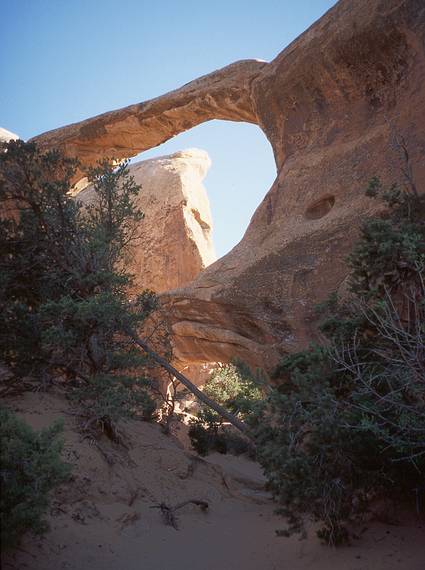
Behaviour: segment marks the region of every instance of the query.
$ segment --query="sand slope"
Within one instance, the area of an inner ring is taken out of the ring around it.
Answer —
[[[423,570],[425,566],[425,527],[416,521],[393,527],[374,522],[353,546],[335,550],[321,546],[313,534],[305,541],[276,537],[274,530],[285,525],[274,513],[274,506],[263,488],[264,480],[259,466],[248,459],[229,456],[212,455],[205,461],[187,452],[175,438],[163,436],[158,426],[139,422],[128,422],[125,427],[129,450],[118,449],[106,441],[100,442],[102,451],[90,440],[82,438],[75,430],[75,418],[66,400],[58,395],[28,394],[12,404],[35,428],[44,427],[57,417],[65,418],[65,457],[73,466],[73,479],[56,492],[49,517],[51,530],[44,539],[25,538],[19,551],[3,557],[3,568],[42,570],[178,570],[182,569],[213,570],[305,570],[309,569],[322,570]],[[208,500],[209,510],[205,513],[192,504],[184,507],[177,512],[179,531],[165,524],[159,509],[151,508],[162,502],[172,506],[189,499]]]

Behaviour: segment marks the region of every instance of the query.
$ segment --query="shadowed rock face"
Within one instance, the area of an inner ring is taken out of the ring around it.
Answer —
[[[392,141],[395,133],[403,136],[409,149],[412,168],[419,187],[425,176],[425,3],[420,0],[342,0],[271,62],[242,61],[203,77],[157,99],[99,116],[37,137],[37,141],[46,147],[61,146],[69,155],[77,155],[87,164],[103,156],[127,157],[157,145],[178,133],[212,118],[257,123],[272,145],[278,172],[276,180],[255,213],[241,242],[227,255],[206,269],[186,287],[167,293],[164,299],[170,305],[177,356],[183,362],[224,361],[236,355],[255,365],[272,366],[281,353],[301,348],[314,337],[314,306],[343,284],[347,271],[344,260],[357,234],[360,221],[377,211],[378,205],[364,196],[363,190],[372,176],[377,175],[388,181],[402,180],[400,156]]]

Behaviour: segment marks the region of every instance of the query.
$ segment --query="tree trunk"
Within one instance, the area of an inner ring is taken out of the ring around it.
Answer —
[[[132,340],[148,354],[153,360],[170,373],[188,389],[193,394],[202,402],[212,409],[236,428],[248,437],[248,426],[234,415],[210,398],[193,384],[190,380],[171,365],[162,357],[152,350],[146,342],[141,339],[132,331],[127,331]]]

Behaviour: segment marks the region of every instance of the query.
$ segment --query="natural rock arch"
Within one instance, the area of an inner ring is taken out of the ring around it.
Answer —
[[[404,135],[411,154],[411,165],[417,180],[425,180],[425,115],[425,11],[422,0],[342,0],[270,63],[253,60],[238,62],[194,81],[161,97],[87,120],[35,137],[39,144],[46,147],[59,146],[88,165],[103,156],[127,157],[132,156],[202,122],[215,118],[259,124],[272,146],[278,171],[276,181],[258,208],[241,242],[228,254],[205,270],[188,287],[170,292],[166,298],[172,315],[176,354],[182,362],[226,361],[233,356],[239,356],[251,363],[269,368],[281,353],[301,348],[314,336],[314,306],[342,283],[347,275],[345,260],[362,219],[379,207],[364,197],[363,190],[370,177],[377,174],[391,182],[400,178],[398,156],[390,147],[392,129]]]
[[[101,158],[108,157],[119,159],[130,158],[144,151],[159,145],[174,136],[206,121],[218,119],[259,124],[251,95],[251,83],[267,63],[254,60],[247,60],[234,63],[222,69],[195,80],[176,90],[154,99],[100,115],[93,118],[48,132],[34,138],[41,147],[61,147],[69,156],[78,156],[83,165],[91,165]]]

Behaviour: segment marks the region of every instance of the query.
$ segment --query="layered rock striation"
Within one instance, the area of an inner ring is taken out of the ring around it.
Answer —
[[[411,168],[418,183],[425,179],[425,5],[423,0],[342,0],[268,64],[254,60],[238,62],[194,81],[174,91],[150,101],[101,115],[39,136],[35,139],[44,147],[58,146],[89,164],[104,156],[127,157],[132,156],[200,123],[212,118],[257,123],[272,145],[277,167],[277,178],[256,211],[242,240],[229,254],[207,268],[191,284],[165,294],[172,315],[176,353],[182,362],[226,361],[235,354],[253,364],[270,367],[280,354],[301,348],[314,337],[314,306],[343,284],[347,274],[345,259],[357,234],[360,221],[379,210],[379,205],[364,197],[363,190],[372,176],[378,175],[387,181],[403,181],[401,157],[395,141],[402,135],[409,150]]]

